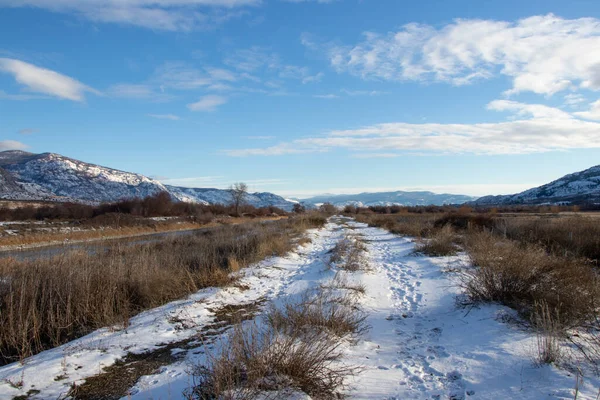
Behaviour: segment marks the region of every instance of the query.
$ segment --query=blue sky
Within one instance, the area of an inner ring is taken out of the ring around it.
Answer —
[[[513,193],[600,163],[600,18],[600,4],[596,1],[438,1],[416,2],[381,0],[293,1],[277,0],[0,0],[0,150],[21,149],[33,152],[55,152],[78,159],[155,177],[169,184],[198,187],[226,187],[236,181],[248,182],[251,189],[301,197],[316,194],[405,189],[478,195]]]

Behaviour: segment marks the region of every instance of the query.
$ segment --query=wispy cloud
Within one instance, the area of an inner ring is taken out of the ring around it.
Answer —
[[[574,114],[582,118],[592,120],[596,120],[600,121],[600,100],[599,100],[590,104],[590,109],[587,111],[575,112]]]
[[[24,150],[28,148],[29,146],[23,143],[17,141],[11,140],[3,140],[5,141],[0,141],[0,151],[13,150]]]
[[[51,96],[79,102],[84,101],[86,92],[90,92],[96,94],[100,94],[98,91],[72,78],[54,71],[36,66],[19,60],[7,58],[0,58],[0,72],[4,72],[10,74],[15,78],[16,82],[24,86],[26,90]]]
[[[425,24],[412,23],[404,26],[400,30],[385,33],[365,32],[363,41],[353,45],[341,45],[330,43],[320,43],[308,35],[303,35],[302,42],[309,48],[326,53],[333,68],[339,72],[346,72],[367,79],[402,81],[406,80],[447,82],[456,85],[463,85],[501,75],[512,77],[512,88],[505,93],[531,92],[548,95],[568,89],[581,88],[600,89],[600,75],[598,68],[600,62],[600,20],[595,18],[565,19],[550,14],[542,16],[535,16],[512,22],[492,20],[460,19],[439,28]]]
[[[176,121],[180,120],[180,117],[176,115],[170,114],[147,114],[147,116],[158,119],[164,119]]]
[[[588,114],[583,115],[579,113],[569,114],[558,109],[536,104],[526,104],[503,100],[497,100],[488,104],[488,110],[507,111],[520,118],[504,122],[469,124],[445,124],[431,123],[415,124],[402,122],[379,124],[356,129],[331,131],[326,136],[300,139],[262,148],[236,149],[227,150],[225,153],[231,156],[269,156],[329,151],[338,148],[369,153],[399,151],[422,152],[430,154],[455,154],[460,153],[483,154],[519,154],[583,148],[600,148],[600,123],[583,120],[577,117],[585,117],[591,119],[596,116],[595,105]]]
[[[26,128],[24,129],[20,129],[18,132],[19,134],[24,135],[31,135],[31,134],[39,132],[39,130],[38,129],[30,128]]]
[[[318,95],[313,95],[314,98],[327,99],[335,99],[340,97],[339,95],[333,94],[316,94]]]
[[[187,107],[192,111],[211,112],[216,110],[220,106],[227,102],[227,98],[222,96],[212,95],[208,95],[203,97],[198,101],[194,103],[188,104]]]
[[[174,31],[187,31],[210,28],[246,13],[238,8],[260,4],[261,0],[121,0],[117,1],[95,0],[61,0],[57,1],[39,0],[0,0],[0,7],[35,7],[45,9],[49,11],[75,15],[95,22],[124,24],[159,30]]]
[[[255,140],[268,140],[275,139],[275,136],[245,136],[246,139]]]

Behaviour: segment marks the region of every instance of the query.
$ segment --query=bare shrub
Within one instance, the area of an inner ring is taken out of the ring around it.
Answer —
[[[331,251],[330,261],[330,265],[334,265],[339,269],[351,272],[362,271],[368,270],[368,265],[363,254],[367,249],[366,247],[359,237],[355,235],[347,235],[337,243]]]
[[[371,214],[359,214],[356,215],[356,220],[360,222],[366,223],[370,226],[383,228],[395,234],[412,236],[417,237],[426,237],[431,233],[435,221],[437,217],[435,214],[393,214],[389,215]]]
[[[239,325],[234,328],[227,342],[216,356],[210,356],[206,365],[198,365],[193,368],[194,386],[185,393],[187,399],[252,399],[260,397],[266,392],[282,391],[289,388],[299,390],[316,399],[329,399],[338,397],[338,393],[344,386],[344,380],[355,372],[354,368],[342,365],[339,361],[342,355],[339,342],[324,334],[293,334],[289,336],[268,328],[260,329],[253,325],[246,329]]]
[[[366,314],[357,308],[355,299],[349,295],[339,295],[323,290],[317,290],[313,296],[306,294],[299,303],[289,303],[280,308],[272,307],[266,315],[267,324],[276,331],[290,335],[300,332],[307,333],[320,333],[325,332],[339,338],[348,338],[355,339],[366,331]]]
[[[430,239],[426,239],[416,246],[415,252],[431,256],[445,256],[454,255],[457,253],[458,249],[455,243],[456,237],[455,233],[450,225],[447,225],[438,230],[432,235]]]
[[[595,261],[597,266],[600,259],[600,225],[595,218],[579,216],[571,217],[519,217],[503,218],[499,223],[499,230],[509,238],[523,242],[540,245],[550,252],[560,256],[583,257]]]
[[[470,236],[467,241],[467,250],[475,268],[464,275],[463,286],[473,301],[488,301],[501,303],[517,309],[524,317],[530,317],[536,302],[543,302],[552,310],[556,310],[561,317],[561,325],[574,326],[594,318],[598,293],[598,278],[595,272],[586,264],[576,260],[561,258],[547,254],[542,247],[531,245],[520,245],[515,241],[503,240],[489,233],[482,232]]]
[[[232,284],[236,278],[230,273],[274,254],[283,254],[293,248],[295,237],[304,229],[311,226],[312,220],[299,221],[292,219],[276,221],[266,224],[256,223],[221,227],[183,237],[169,238],[157,243],[138,245],[117,244],[105,249],[89,249],[67,252],[53,258],[24,260],[0,259],[0,363],[6,363],[61,344],[101,327],[114,324],[127,324],[130,317],[142,311],[182,297],[206,287]]]

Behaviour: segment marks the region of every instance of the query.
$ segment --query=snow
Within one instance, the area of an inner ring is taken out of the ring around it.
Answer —
[[[241,283],[249,289],[227,288],[202,290],[189,297],[143,313],[132,319],[128,329],[106,328],[64,345],[29,358],[22,364],[16,363],[0,368],[0,382],[24,380],[23,388],[17,389],[6,383],[0,384],[0,398],[10,398],[34,388],[41,391],[30,398],[53,399],[65,394],[71,384],[96,374],[128,352],[141,352],[191,337],[215,319],[211,310],[227,304],[244,304],[264,300],[264,308],[269,303],[281,304],[299,298],[306,290],[330,283],[336,272],[327,266],[330,249],[347,234],[361,234],[367,246],[366,260],[370,270],[366,272],[346,273],[346,278],[366,285],[366,294],[358,299],[368,317],[369,331],[357,343],[343,342],[345,364],[362,367],[363,371],[349,380],[348,397],[355,399],[573,399],[576,377],[570,371],[552,366],[536,367],[532,361],[537,338],[529,332],[508,321],[515,316],[510,309],[496,305],[465,309],[456,306],[456,299],[461,293],[454,270],[470,267],[466,255],[433,258],[413,255],[414,243],[410,238],[398,237],[380,229],[349,221],[340,226],[339,219],[332,219],[325,228],[307,232],[312,242],[283,257],[272,257],[242,271]],[[177,399],[193,383],[189,373],[190,365],[203,362],[212,345],[198,344],[196,349],[179,351],[186,353],[181,360],[161,368],[156,374],[143,377],[130,391],[130,399]],[[598,378],[589,374],[580,385],[579,399],[595,399],[600,385]],[[280,394],[280,398],[310,399],[296,392]],[[66,375],[66,380],[54,381],[58,375]],[[174,322],[182,319],[190,323],[184,324]]]

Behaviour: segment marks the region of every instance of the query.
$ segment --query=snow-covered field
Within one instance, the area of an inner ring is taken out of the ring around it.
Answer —
[[[17,363],[0,368],[0,398],[11,398],[29,392],[34,399],[55,399],[64,397],[74,383],[79,384],[129,353],[147,352],[169,343],[185,342],[186,346],[171,351],[180,355],[175,362],[161,367],[155,374],[142,377],[125,397],[135,399],[178,399],[192,384],[190,366],[205,359],[209,342],[194,339],[198,331],[214,323],[216,310],[228,305],[253,304],[279,304],[299,298],[306,290],[328,284],[334,277],[336,270],[328,267],[330,251],[340,239],[349,234],[361,234],[367,246],[365,260],[370,267],[368,272],[347,273],[347,279],[364,284],[367,292],[359,298],[359,303],[368,314],[369,331],[356,343],[344,342],[344,363],[362,367],[362,372],[349,379],[347,394],[351,399],[573,399],[577,379],[575,374],[552,366],[536,367],[533,361],[536,345],[536,336],[507,321],[514,315],[510,309],[494,305],[471,308],[456,307],[456,296],[460,295],[455,270],[468,267],[468,260],[464,255],[436,258],[413,255],[414,243],[408,238],[398,237],[383,230],[334,217],[323,229],[308,231],[312,241],[284,257],[271,258],[242,271],[243,277],[235,287],[203,290],[187,298],[143,313],[132,319],[127,328],[102,329],[75,341]],[[600,385],[598,378],[587,375],[579,385],[579,399],[596,399]],[[216,340],[226,337],[226,332],[215,331]]]

